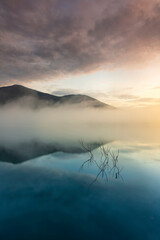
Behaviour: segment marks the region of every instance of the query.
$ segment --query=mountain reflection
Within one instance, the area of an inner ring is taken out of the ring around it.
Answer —
[[[76,143],[70,142],[71,143],[63,142],[56,142],[52,144],[43,143],[35,141],[31,141],[30,143],[22,143],[10,149],[8,148],[0,147],[0,162],[5,162],[15,164],[19,164],[29,160],[32,160],[38,157],[44,156],[50,154],[55,154],[56,152],[60,152],[72,154],[80,154],[84,153],[88,154],[88,159],[83,162],[80,167],[79,171],[82,171],[86,167],[93,167],[97,169],[97,174],[94,174],[95,178],[93,180],[90,185],[94,184],[97,180],[102,179],[108,182],[108,178],[111,177],[115,179],[119,179],[123,180],[121,174],[122,168],[119,167],[119,149],[117,152],[108,147],[106,142],[100,141],[94,142],[96,141],[89,142],[81,140]]]
[[[30,239],[39,240],[49,240],[58,239],[62,240],[103,239],[107,239],[138,240],[160,240],[159,226],[160,212],[159,204],[160,194],[159,185],[160,179],[159,162],[160,150],[159,143],[153,144],[129,141],[115,141],[107,144],[102,141],[84,141],[57,142],[53,144],[57,152],[32,159],[21,164],[8,164],[0,161],[0,240],[26,240]],[[30,149],[24,144],[23,148],[19,149],[19,154],[22,153],[27,156],[26,152]],[[32,147],[35,152],[35,146],[32,141]],[[121,181],[123,176],[125,184]],[[46,146],[42,144],[38,146]]]
[[[1,147],[0,145],[0,162],[6,162],[16,164],[22,163],[31,159],[45,155],[58,152],[71,153],[83,153],[88,152],[88,150],[84,148],[82,148],[78,141],[77,143],[74,142],[68,142],[70,143],[64,142],[58,142],[58,141],[51,144],[52,143],[44,143],[37,141],[30,141],[32,142],[22,143],[18,145],[12,146],[12,148],[6,147]],[[95,149],[100,147],[105,142],[98,142],[93,141],[93,142],[86,143],[90,146],[91,152]]]

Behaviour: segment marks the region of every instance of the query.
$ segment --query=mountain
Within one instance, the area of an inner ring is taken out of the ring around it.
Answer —
[[[13,86],[0,87],[0,105],[10,104],[15,102],[23,105],[24,106],[29,106],[35,108],[37,108],[47,106],[53,106],[73,105],[77,104],[83,107],[104,108],[113,109],[115,108],[111,106],[91,97],[84,95],[76,94],[78,95],[68,95],[62,96],[62,97],[49,94],[38,91],[19,85],[11,85]]]

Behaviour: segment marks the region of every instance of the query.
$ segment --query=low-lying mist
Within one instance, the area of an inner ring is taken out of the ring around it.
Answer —
[[[156,108],[123,109],[109,110],[108,109],[88,108],[83,109],[75,105],[74,106],[56,107],[47,107],[35,110],[36,109],[25,108],[24,107],[11,104],[0,108],[0,145],[8,146],[9,145],[36,140],[49,143],[63,141],[73,144],[80,139],[85,139],[88,141],[101,139],[102,140],[111,140],[115,138],[115,133],[120,131],[122,136],[125,128],[128,127],[134,132],[134,128],[142,129],[147,128],[145,129],[153,128],[159,125],[160,121],[160,109]],[[123,134],[127,136],[127,131]]]

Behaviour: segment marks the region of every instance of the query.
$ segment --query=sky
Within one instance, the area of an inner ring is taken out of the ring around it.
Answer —
[[[107,103],[120,107],[135,107],[160,106],[160,10],[160,0],[44,0],[0,0],[0,86],[15,84],[19,84],[42,91],[58,95],[73,94],[81,93],[89,95]]]

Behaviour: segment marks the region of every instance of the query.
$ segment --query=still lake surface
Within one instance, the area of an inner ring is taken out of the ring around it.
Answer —
[[[65,145],[65,150],[60,148],[52,153],[47,154],[29,159],[18,164],[13,164],[10,158],[7,163],[0,158],[0,240],[54,239],[58,240],[65,239],[86,239],[133,240],[160,240],[160,234],[160,128],[148,126],[142,127],[129,127],[119,126],[111,128],[103,126],[97,130],[95,125],[88,134],[92,133],[90,138],[88,139],[82,135],[75,137],[73,133],[65,137],[62,142],[59,138],[59,146]],[[103,153],[109,151],[107,156]],[[77,140],[81,138],[81,142]],[[98,133],[92,134],[97,131]]]

